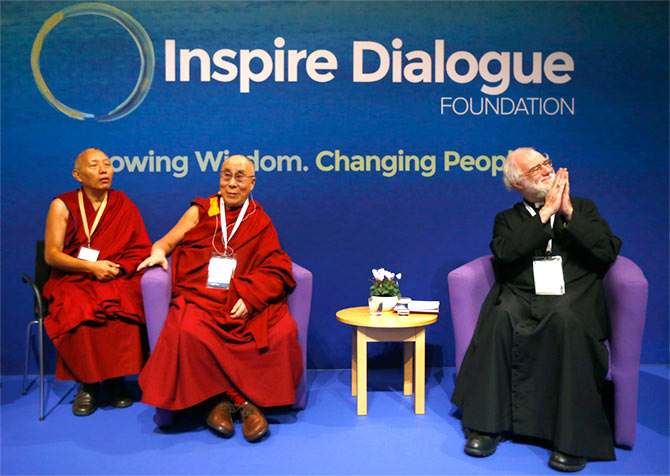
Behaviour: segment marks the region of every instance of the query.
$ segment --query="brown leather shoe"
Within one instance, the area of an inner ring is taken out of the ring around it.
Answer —
[[[226,398],[216,405],[210,412],[206,420],[207,425],[214,430],[226,437],[231,437],[234,432],[233,418],[232,415],[237,412],[238,409],[233,402]]]
[[[263,437],[267,432],[269,428],[267,421],[259,408],[249,401],[245,401],[244,403],[238,406],[241,412],[242,425],[244,437],[250,442],[256,441]]]
[[[98,407],[96,399],[98,388],[98,383],[89,384],[81,383],[72,405],[73,414],[77,416],[87,416],[95,412]]]

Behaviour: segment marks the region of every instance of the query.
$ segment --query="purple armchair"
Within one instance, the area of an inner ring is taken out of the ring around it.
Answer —
[[[171,258],[168,258],[169,267],[167,272],[160,267],[149,268],[144,274],[141,282],[149,343],[152,352],[155,347],[167,316],[171,300],[172,286]],[[288,298],[288,304],[290,311],[298,326],[298,338],[303,354],[303,371],[296,395],[296,401],[292,408],[300,409],[304,408],[306,403],[306,362],[307,336],[310,314],[313,280],[312,272],[298,265],[294,262],[291,269],[297,285]],[[173,419],[172,411],[156,408],[155,422],[160,427],[171,426]]]
[[[610,352],[610,367],[607,379],[613,381],[614,388],[615,428],[615,440],[618,445],[631,448],[635,443],[639,368],[642,340],[645,322],[648,291],[648,283],[640,268],[630,259],[619,256],[607,273],[603,282],[611,323],[611,335],[608,341]],[[496,279],[493,266],[493,255],[488,255],[476,259],[450,272],[448,278],[451,311],[454,330],[456,369],[460,368],[465,353],[472,338],[482,303]]]

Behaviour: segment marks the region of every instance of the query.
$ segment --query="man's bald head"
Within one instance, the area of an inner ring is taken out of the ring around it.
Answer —
[[[241,154],[237,154],[228,157],[223,163],[221,167],[221,174],[226,170],[232,171],[234,169],[239,170],[241,166],[244,171],[245,175],[254,175],[254,162],[246,156]]]
[[[98,149],[90,148],[83,151],[76,157],[74,168],[72,174],[75,179],[80,182],[85,189],[105,190],[110,188],[114,171],[110,160],[105,153]]]
[[[104,158],[107,158],[106,154],[100,150],[95,148],[89,148],[79,153],[79,155],[75,158],[74,169],[77,170],[81,170],[89,160],[90,158],[95,157],[99,157],[104,156]]]

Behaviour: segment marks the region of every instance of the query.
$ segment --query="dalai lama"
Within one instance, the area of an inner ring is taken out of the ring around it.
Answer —
[[[172,253],[173,274],[173,294],[170,310],[158,342],[139,379],[143,392],[143,402],[161,408],[175,410],[187,408],[211,398],[212,408],[206,421],[209,427],[226,438],[234,433],[233,418],[239,414],[244,437],[249,441],[259,441],[268,431],[268,423],[260,408],[293,404],[302,369],[302,354],[297,338],[297,325],[289,313],[286,297],[295,284],[291,271],[291,259],[281,249],[276,231],[270,219],[257,202],[248,198],[255,185],[254,165],[245,155],[230,156],[222,165],[219,192],[207,198],[197,198],[171,231],[153,245],[151,255],[137,269],[158,265],[167,268],[166,256]]]
[[[98,407],[98,383],[102,380],[113,405],[118,408],[130,406],[133,402],[126,391],[123,376],[140,372],[146,353],[146,337],[139,276],[135,271],[138,264],[149,251],[151,244],[138,209],[123,192],[111,189],[113,171],[110,160],[101,150],[87,149],[79,154],[75,161],[74,178],[82,184],[80,189],[58,195],[52,202],[48,213],[45,236],[45,260],[51,267],[50,277],[44,288],[44,295],[48,302],[49,314],[45,319],[45,327],[58,352],[56,378],[62,380],[74,380],[81,383],[71,409],[76,416],[91,415]]]

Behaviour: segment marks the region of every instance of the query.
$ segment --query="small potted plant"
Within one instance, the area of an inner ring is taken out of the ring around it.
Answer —
[[[378,269],[372,269],[373,279],[373,283],[370,289],[370,296],[375,301],[379,301],[383,303],[382,307],[382,311],[389,311],[393,309],[397,302],[397,300],[401,295],[398,281],[403,277],[401,273],[394,274],[383,268]]]

